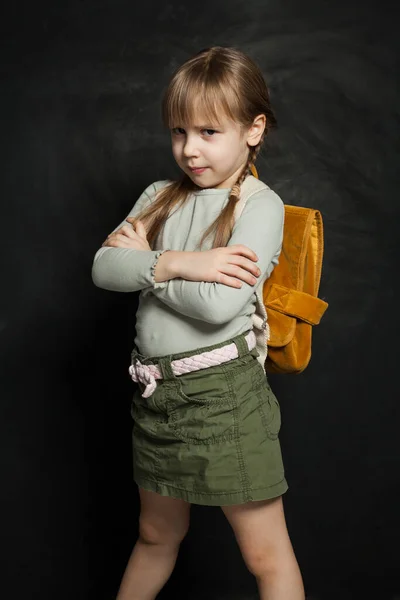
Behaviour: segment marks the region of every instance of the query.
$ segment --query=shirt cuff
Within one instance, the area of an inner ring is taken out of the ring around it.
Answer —
[[[165,249],[158,251],[154,258],[154,261],[151,267],[151,281],[153,288],[157,289],[158,288],[163,288],[167,285],[168,281],[158,282],[156,282],[154,277],[155,275],[155,269],[158,262],[160,256],[165,252],[171,250],[169,249]]]

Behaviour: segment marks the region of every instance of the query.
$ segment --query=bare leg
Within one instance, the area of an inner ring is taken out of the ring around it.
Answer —
[[[141,511],[139,521],[139,537],[132,552],[122,579],[116,600],[154,600],[169,578],[174,568],[178,554],[180,545],[188,530],[190,518],[190,504],[182,500],[164,496],[139,488],[141,504]]]
[[[301,574],[287,530],[283,507],[282,497],[270,500],[251,502],[239,505],[221,507],[233,529],[247,567],[256,578],[261,600],[305,600],[305,594]]]

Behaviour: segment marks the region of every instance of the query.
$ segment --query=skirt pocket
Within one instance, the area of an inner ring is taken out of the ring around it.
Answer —
[[[152,397],[145,399],[141,395],[144,389],[143,385],[140,383],[132,398],[130,412],[133,419],[133,433],[155,439],[157,439],[159,435],[159,426],[166,417],[159,411],[157,404],[154,401],[155,393]]]
[[[213,444],[235,438],[237,406],[229,391],[225,391],[223,384],[215,385],[211,378],[207,379],[207,375],[204,370],[202,375],[189,384],[183,383],[179,378],[176,382],[176,387],[167,402],[168,422],[176,438],[184,442],[195,444]]]
[[[261,387],[255,392],[259,400],[258,409],[263,426],[270,440],[277,440],[281,426],[281,414],[279,402],[270,387],[268,382],[266,380],[263,386]]]

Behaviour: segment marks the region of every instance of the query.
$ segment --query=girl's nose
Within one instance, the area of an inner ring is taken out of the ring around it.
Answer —
[[[198,154],[198,150],[193,139],[189,139],[189,137],[188,137],[184,145],[183,149],[183,153],[185,157],[197,156]]]

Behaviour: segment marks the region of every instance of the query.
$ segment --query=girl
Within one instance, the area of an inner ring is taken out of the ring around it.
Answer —
[[[144,191],[129,214],[108,237],[94,257],[92,274],[95,285],[118,292],[140,292],[130,374],[138,385],[132,401],[134,478],[139,487],[141,506],[139,536],[124,574],[116,600],[154,600],[173,570],[181,542],[188,529],[191,503],[220,506],[232,526],[247,568],[255,575],[261,600],[304,600],[302,579],[286,527],[281,495],[287,490],[278,436],[281,422],[279,405],[266,379],[252,326],[256,295],[278,261],[282,243],[284,207],[280,197],[250,174],[268,129],[275,124],[263,75],[251,59],[234,48],[214,47],[201,52],[182,65],[172,77],[163,100],[163,120],[171,132],[172,153],[184,176],[178,181],[156,181]],[[241,193],[249,196],[241,216],[235,221],[235,207]]]

